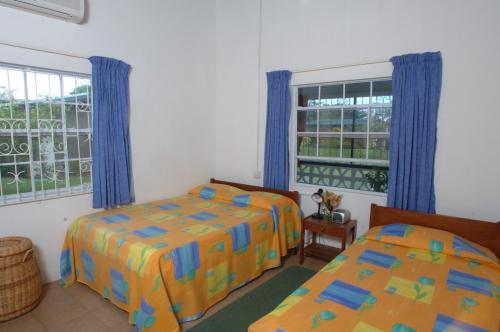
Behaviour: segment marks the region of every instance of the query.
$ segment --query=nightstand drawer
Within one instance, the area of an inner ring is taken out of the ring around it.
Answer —
[[[309,231],[312,232],[319,233],[324,232],[327,227],[327,225],[323,225],[319,223],[313,222],[309,222],[305,221],[304,224],[304,228]]]
[[[330,226],[326,226],[326,227],[323,231],[323,233],[331,236],[338,237],[342,238],[345,234],[345,229],[336,227],[333,225],[328,225]]]

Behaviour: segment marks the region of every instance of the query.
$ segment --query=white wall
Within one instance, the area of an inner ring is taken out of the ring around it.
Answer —
[[[255,183],[262,181],[253,178],[254,171],[263,169],[263,143],[265,132],[266,72],[281,69],[297,70],[376,60],[413,52],[442,51],[444,66],[443,81],[438,123],[438,140],[435,171],[435,182],[438,213],[490,220],[500,220],[500,208],[497,203],[500,192],[500,136],[497,131],[500,120],[500,113],[494,96],[498,95],[498,78],[500,74],[500,44],[497,39],[500,34],[500,2],[495,0],[482,1],[428,0],[415,1],[381,0],[348,1],[342,0],[262,0],[262,28],[261,71],[258,66],[259,12],[259,0],[217,0],[216,23],[217,42],[216,55],[217,72],[216,109],[217,114],[216,157],[216,177]],[[343,204],[361,224],[359,231],[367,230],[370,203],[384,204],[386,197],[346,192]],[[314,206],[306,194],[303,198],[305,212],[311,212]],[[258,74],[261,78],[261,97],[258,101]],[[259,120],[258,141],[256,136]],[[260,102],[260,115],[257,106]]]
[[[130,106],[131,143],[136,201],[141,202],[182,193],[191,187],[207,180],[214,175],[215,131],[215,0],[173,0],[137,1],[110,0],[104,1],[90,0],[88,21],[82,26],[6,8],[0,6],[0,40],[65,51],[85,55],[99,55],[118,58],[130,64],[133,68],[130,77]],[[13,235],[29,236],[36,246],[46,282],[59,279],[59,256],[65,232],[71,221],[83,214],[93,212],[91,205],[91,194],[4,207],[0,207],[0,236]],[[90,72],[90,66],[87,61],[1,47],[0,52],[0,61],[15,62],[52,68]]]

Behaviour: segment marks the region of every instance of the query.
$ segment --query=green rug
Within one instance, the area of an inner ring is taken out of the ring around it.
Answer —
[[[188,330],[188,332],[247,332],[249,325],[271,311],[278,305],[297,288],[315,274],[315,271],[298,266],[291,266],[278,274],[272,278],[205,320]]]

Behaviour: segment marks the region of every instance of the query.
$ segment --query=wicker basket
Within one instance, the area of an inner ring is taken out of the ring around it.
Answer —
[[[32,244],[30,239],[22,237],[6,237],[0,239],[0,322],[12,319],[30,311],[36,307],[40,300],[42,291],[42,287],[40,271],[33,253]]]

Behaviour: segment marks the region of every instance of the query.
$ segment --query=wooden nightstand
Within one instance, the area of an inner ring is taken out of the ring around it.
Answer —
[[[350,238],[349,244],[353,243],[356,237],[357,220],[353,219],[345,223],[341,224],[323,220],[312,216],[308,216],[302,221],[302,226],[300,253],[300,263],[303,263],[305,255],[312,256],[329,261],[336,257],[341,252],[345,249],[347,239]],[[335,237],[340,239],[342,244],[340,248],[325,245],[317,243],[316,239],[318,234],[324,234]],[[305,230],[312,232],[312,243],[304,247],[304,240]]]

